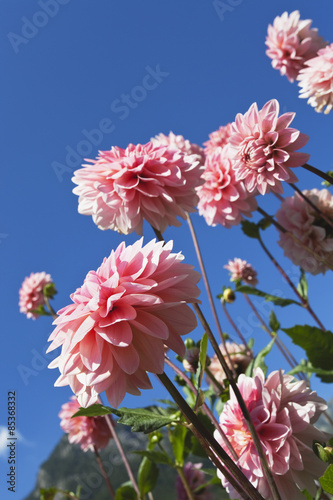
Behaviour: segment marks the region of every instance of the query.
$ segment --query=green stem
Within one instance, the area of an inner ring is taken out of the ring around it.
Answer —
[[[182,467],[177,467],[176,469],[180,478],[182,482],[188,498],[188,500],[195,500],[195,497],[194,497],[191,489],[185,475]]]
[[[320,208],[313,203],[295,184],[291,183],[288,184],[303,198],[303,200],[307,203],[318,213],[320,217],[326,221],[331,227],[333,227],[333,223],[320,209]]]
[[[199,419],[190,407],[165,373],[159,374],[157,376],[168,391],[184,415],[188,422],[192,424],[191,428],[198,438],[200,438],[208,444],[216,455],[220,458],[227,468],[224,467],[221,462],[214,462],[225,477],[242,496],[246,493],[252,500],[263,500],[261,496],[221,446],[207,430],[205,426]],[[239,489],[242,487],[244,492]],[[238,480],[240,484],[236,483]]]
[[[128,475],[131,482],[139,500],[143,500],[140,494],[139,488],[131,468],[127,458],[126,454],[122,445],[115,430],[114,426],[111,420],[110,415],[104,415],[105,420],[109,428],[111,435],[114,440],[119,452],[122,459]],[[98,401],[101,404],[103,404],[99,396]]]
[[[270,252],[264,243],[260,235],[259,236],[258,240],[262,248],[271,261],[278,270],[294,292],[302,303],[304,308],[306,309],[316,322],[320,328],[324,331],[326,331],[326,329],[317,316],[311,307],[308,300],[304,299],[299,292],[289,277],[285,272],[281,266]]]
[[[218,431],[226,446],[229,450],[234,459],[237,461],[238,457],[235,451],[221,427],[213,414],[205,402],[202,406],[204,412],[212,422],[217,431]],[[189,377],[172,362],[169,358],[165,357],[165,361],[186,383],[191,389],[195,396],[197,396],[197,391]],[[223,390],[222,386],[214,379],[216,383],[219,387]],[[212,374],[210,375],[214,378]]]
[[[305,164],[301,166],[311,172],[317,175],[328,182],[328,183],[333,184],[333,178],[324,172],[308,164]]]
[[[222,307],[225,314],[232,327],[233,327],[235,331],[246,348],[247,355],[248,354],[251,358],[252,359],[253,358],[253,354],[246,341],[244,337],[234,322],[230,314],[229,313],[225,304],[225,302],[222,298],[221,303]]]
[[[115,498],[115,493],[112,486],[108,476],[106,472],[102,461],[98,450],[96,446],[94,444],[94,450],[96,457],[97,462],[99,466],[103,477],[105,481],[111,497],[114,500]]]
[[[262,208],[258,207],[257,210],[259,213],[265,216],[265,218],[269,219],[274,226],[280,231],[285,234],[286,234],[294,241],[296,245],[302,248],[314,257],[315,260],[322,263],[327,267],[332,270],[333,270],[332,264],[327,261],[314,251],[310,247],[305,245],[302,241],[291,232],[288,231],[275,220],[274,217],[270,215],[265,211]]]
[[[230,369],[225,361],[214,336],[207,322],[198,305],[199,304],[192,304],[202,324],[217,356],[226,374],[228,380],[233,390],[251,435],[254,444],[261,462],[264,474],[271,490],[273,500],[281,500],[280,496],[270,469],[259,438],[246,405],[241,394]]]
[[[44,300],[45,304],[51,315],[54,319],[57,319],[58,316],[56,312],[51,305],[48,297],[44,296]]]
[[[278,337],[277,334],[273,335],[271,331],[257,310],[253,303],[250,299],[247,294],[243,293],[243,296],[250,307],[261,324],[263,328],[269,335],[272,339],[275,338],[275,342],[282,355],[284,356],[289,365],[293,368],[298,364],[296,360],[287,348],[283,343]],[[305,374],[298,374],[298,378],[302,378],[306,380]]]

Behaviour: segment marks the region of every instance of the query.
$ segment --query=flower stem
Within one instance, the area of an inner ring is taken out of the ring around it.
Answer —
[[[296,245],[302,248],[312,255],[317,261],[321,262],[330,269],[333,270],[332,264],[328,262],[319,255],[308,246],[304,245],[302,241],[298,238],[291,232],[288,231],[275,220],[274,218],[275,217],[270,215],[261,208],[259,206],[257,209],[258,212],[268,218],[277,229],[283,233],[288,235],[294,241]]]
[[[319,214],[321,218],[325,220],[331,227],[333,227],[333,223],[319,208],[319,207],[314,204],[295,184],[291,183],[288,184],[304,199],[304,201],[307,203]]]
[[[161,382],[166,388],[190,424],[192,424],[190,427],[197,437],[202,439],[222,461],[227,468],[224,467],[221,462],[214,462],[222,473],[241,495],[244,495],[244,492],[240,492],[240,485],[236,483],[235,479],[239,481],[247,495],[254,500],[263,500],[261,496],[221,446],[207,430],[205,426],[199,419],[190,407],[165,373],[157,375]]]
[[[224,312],[228,320],[233,328],[246,348],[247,352],[247,354],[253,358],[253,354],[246,341],[244,337],[240,331],[237,326],[234,322],[228,311],[224,300],[221,300],[221,304]]]
[[[257,310],[253,303],[250,299],[247,294],[243,294],[243,296],[261,324],[264,330],[269,334],[271,338],[275,337],[276,341],[275,342],[282,355],[284,356],[289,365],[293,368],[298,364],[296,360],[292,354],[278,337],[273,335],[271,331]],[[301,378],[306,379],[305,375],[298,374],[298,377]]]
[[[320,328],[324,331],[326,331],[326,329],[317,316],[311,307],[308,300],[304,299],[299,292],[289,277],[285,272],[281,266],[276,260],[270,252],[264,243],[260,235],[259,236],[258,241],[265,252],[269,258],[278,270],[289,285],[302,303],[304,308],[306,309],[316,322]]]
[[[182,467],[177,467],[176,469],[185,489],[188,500],[195,500],[191,489],[185,475]]]
[[[235,451],[221,427],[213,414],[209,408],[206,403],[203,403],[202,407],[207,416],[208,416],[219,433],[224,442],[226,446],[229,450],[235,460],[237,461],[238,457]],[[189,377],[181,370],[167,357],[165,357],[166,363],[182,378],[193,392],[196,397],[197,395],[197,391]]]
[[[111,420],[110,415],[104,415],[105,419],[119,452],[122,459],[130,480],[136,493],[139,500],[142,500],[138,486],[135,478],[122,445],[115,430],[114,426]],[[102,404],[101,398],[98,398],[99,403]]]
[[[106,472],[102,461],[98,450],[96,446],[94,444],[94,450],[96,457],[97,462],[99,466],[104,479],[106,483],[108,489],[110,493],[111,498],[114,500],[115,496],[115,493],[110,481]]]
[[[201,271],[201,272],[206,290],[208,296],[209,302],[214,319],[214,320],[224,348],[234,376],[237,376],[229,353],[226,344],[221,327],[217,314],[208,279],[203,260],[202,256],[196,235],[192,222],[188,213],[187,214],[187,219],[191,234],[196,253]]]
[[[232,373],[223,357],[215,338],[205,318],[202,313],[198,304],[192,304],[202,324],[217,356],[226,374],[228,380],[233,390],[251,435],[252,439],[257,451],[263,470],[265,476],[271,490],[273,500],[281,500],[280,496],[275,483],[272,473],[270,469],[259,438],[252,420],[246,405],[233,376]]]
[[[57,319],[58,315],[57,314],[51,305],[49,301],[49,298],[44,295],[44,300],[45,304],[51,315],[54,319]]]
[[[308,164],[303,164],[302,167],[311,172],[317,175],[331,184],[333,184],[333,178],[324,172]]]

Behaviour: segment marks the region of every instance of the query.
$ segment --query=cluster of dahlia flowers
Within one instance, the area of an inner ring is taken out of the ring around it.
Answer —
[[[59,414],[60,422],[60,426],[64,432],[68,434],[69,443],[79,445],[83,451],[94,451],[94,449],[101,450],[107,446],[112,436],[109,428],[104,417],[91,417],[81,416],[73,418],[73,415],[80,409],[80,405],[76,397],[72,396],[69,402],[63,404]]]
[[[318,30],[310,27],[312,20],[301,20],[299,11],[295,11],[290,14],[286,12],[274,19],[273,25],[269,25],[266,41],[268,48],[266,53],[272,60],[273,68],[280,70],[281,75],[285,75],[290,82],[297,80],[301,88],[299,97],[308,98],[308,102],[316,111],[329,113],[333,106],[333,44],[329,45],[318,34]]]

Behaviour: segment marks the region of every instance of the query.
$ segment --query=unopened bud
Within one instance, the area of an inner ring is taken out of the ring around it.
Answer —
[[[187,350],[185,356],[183,360],[183,366],[185,370],[192,373],[196,373],[198,366],[200,349],[197,347],[192,347],[188,349]]]
[[[234,291],[230,288],[228,288],[224,290],[223,295],[223,300],[228,303],[232,303],[235,301],[236,297]]]

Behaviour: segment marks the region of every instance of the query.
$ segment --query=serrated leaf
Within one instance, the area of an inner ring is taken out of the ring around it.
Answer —
[[[89,407],[85,408],[80,408],[71,418],[82,416],[90,417],[107,415],[112,413],[112,408],[99,404],[94,404]]]
[[[146,457],[144,457],[139,467],[138,474],[138,485],[141,496],[144,497],[148,492],[152,491],[156,484],[159,472],[159,470],[155,463]]]
[[[122,485],[117,489],[116,493],[115,500],[137,500],[138,496],[131,483],[127,482]]]
[[[301,269],[301,273],[300,280],[297,286],[297,290],[303,299],[307,301],[308,299],[308,285],[306,277],[306,275],[303,269]]]
[[[250,286],[245,285],[241,285],[236,288],[235,291],[238,292],[244,293],[248,295],[253,295],[265,298],[266,301],[269,301],[273,303],[278,306],[284,307],[289,305],[291,304],[295,304],[301,306],[302,306],[302,304],[292,299],[286,299],[263,292]]]
[[[320,485],[321,485],[324,490],[325,491],[330,494],[333,494],[333,465],[330,465],[326,470],[323,476],[319,478]]]
[[[313,367],[329,371],[333,370],[333,333],[329,331],[323,331],[319,328],[306,325],[298,325],[287,329],[282,330],[292,339],[293,343],[303,348],[306,352],[308,358]],[[331,382],[329,375],[327,379],[325,375],[317,373],[323,382]]]
[[[153,462],[171,466],[174,466],[174,464],[170,457],[164,452],[160,451],[157,451],[142,450],[138,451],[134,451],[133,453],[146,457]]]
[[[267,366],[264,361],[266,356],[268,355],[272,348],[274,344],[275,340],[275,338],[273,338],[266,347],[263,348],[251,362],[247,368],[245,374],[248,376],[252,377],[254,372],[256,368],[260,367],[266,376],[267,370]]]
[[[147,434],[156,430],[164,426],[180,420],[180,415],[179,411],[169,414],[167,409],[165,409],[155,406],[149,406],[151,407],[133,409],[125,408],[111,409],[112,413],[119,417],[118,422],[131,427],[132,432],[143,432]]]
[[[258,239],[260,235],[259,232],[259,228],[257,224],[256,223],[245,220],[243,221],[241,221],[241,226],[244,234],[249,237],[252,238]]]
[[[280,324],[276,316],[274,311],[272,310],[271,310],[269,318],[269,325],[272,332],[276,332],[279,330],[280,326]]]

